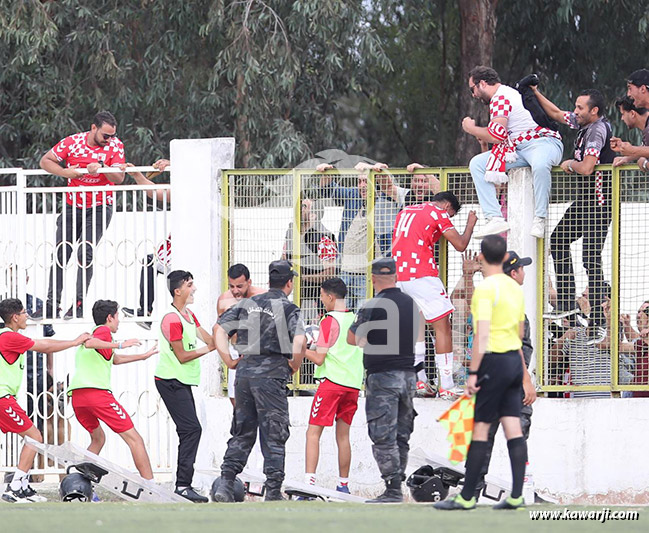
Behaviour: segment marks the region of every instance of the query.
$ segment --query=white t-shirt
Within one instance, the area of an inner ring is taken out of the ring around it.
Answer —
[[[532,117],[529,111],[524,107],[520,93],[514,88],[505,85],[501,85],[491,99],[489,104],[490,120],[499,117],[504,117],[508,119],[507,128],[509,135],[513,137],[534,129],[538,126]]]

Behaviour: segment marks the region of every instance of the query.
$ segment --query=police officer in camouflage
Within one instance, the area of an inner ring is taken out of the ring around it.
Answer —
[[[292,270],[291,262],[282,260],[272,262],[269,267],[269,288],[268,292],[245,299],[222,314],[215,330],[215,342],[220,355],[226,360],[229,355],[228,338],[237,335],[235,346],[240,356],[235,383],[235,395],[237,399],[231,429],[231,435],[221,468],[221,484],[213,496],[217,502],[234,502],[234,478],[243,470],[253,447],[259,430],[261,449],[264,457],[265,501],[282,500],[281,486],[285,476],[285,444],[289,436],[289,415],[286,388],[288,377],[299,368],[304,356],[304,327],[300,314],[300,309],[287,298],[293,289],[293,277],[298,274]]]
[[[348,343],[363,347],[363,362],[367,374],[366,385],[366,414],[369,436],[373,443],[372,451],[387,489],[371,503],[394,503],[404,501],[400,483],[404,482],[409,450],[409,439],[413,430],[415,413],[413,399],[416,387],[416,376],[414,368],[414,352],[419,330],[419,310],[413,299],[396,287],[396,266],[394,260],[390,257],[378,259],[372,263],[372,281],[376,296],[361,307],[348,333]]]

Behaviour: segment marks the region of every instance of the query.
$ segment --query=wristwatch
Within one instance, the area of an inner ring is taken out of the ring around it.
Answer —
[[[468,373],[468,375],[477,375],[478,373],[478,371],[476,370],[469,370]]]

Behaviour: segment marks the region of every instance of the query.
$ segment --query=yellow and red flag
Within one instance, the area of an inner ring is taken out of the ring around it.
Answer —
[[[470,397],[463,395],[452,404],[447,411],[440,416],[437,420],[449,431],[447,439],[451,444],[449,455],[449,460],[455,464],[465,461],[471,441],[474,423],[475,395]]]

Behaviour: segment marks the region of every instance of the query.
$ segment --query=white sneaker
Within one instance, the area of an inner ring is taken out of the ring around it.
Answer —
[[[47,502],[47,498],[38,494],[32,487],[28,485],[26,489],[23,489],[23,493],[26,498],[30,501],[36,503]]]
[[[530,232],[531,235],[539,240],[545,236],[545,218],[541,217],[537,217],[535,216],[533,220]]]
[[[19,504],[24,503],[32,503],[25,495],[22,489],[16,491],[12,490],[8,485],[5,491],[1,497],[2,501],[9,503],[15,503]]]
[[[451,401],[453,401],[457,399],[465,393],[464,389],[456,386],[452,387],[454,388],[448,389],[444,389],[440,387],[438,390],[438,394],[439,398]]]
[[[476,232],[473,236],[478,239],[482,239],[488,235],[496,235],[504,232],[509,231],[510,227],[508,223],[504,218],[500,217],[492,217],[491,219],[487,219],[487,223],[480,231]]]

